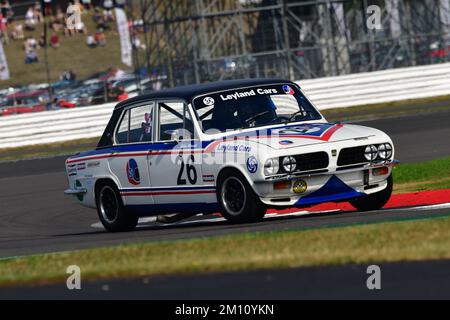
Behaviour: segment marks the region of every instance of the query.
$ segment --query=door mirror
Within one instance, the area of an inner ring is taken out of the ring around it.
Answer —
[[[170,136],[170,140],[173,141],[174,141],[177,143],[182,140],[184,139],[183,133],[183,129],[177,129],[175,130],[168,130],[164,131],[165,134]]]

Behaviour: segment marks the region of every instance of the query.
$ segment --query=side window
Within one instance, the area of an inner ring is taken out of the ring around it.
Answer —
[[[129,128],[129,113],[130,109],[128,109],[127,111],[126,109],[124,116],[123,116],[120,124],[116,133],[116,143],[120,144],[127,143],[128,143],[129,136],[128,138]]]
[[[183,139],[193,139],[194,131],[193,124],[188,112],[187,107],[184,103],[180,102],[170,102],[166,103],[159,103],[159,141],[168,141],[172,139],[172,135],[171,133],[177,130],[182,133]]]
[[[150,142],[152,141],[153,127],[153,105],[146,105],[133,108],[126,110],[116,133],[116,141],[118,144],[129,143]]]

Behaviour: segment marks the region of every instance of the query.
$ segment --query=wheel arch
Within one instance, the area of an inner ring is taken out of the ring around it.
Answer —
[[[219,185],[219,181],[221,180],[221,176],[227,171],[233,171],[238,173],[244,177],[249,185],[250,185],[254,192],[256,192],[255,188],[253,187],[253,183],[254,184],[252,180],[248,175],[241,167],[234,165],[226,165],[220,169],[217,175],[216,182],[216,188],[218,191]]]

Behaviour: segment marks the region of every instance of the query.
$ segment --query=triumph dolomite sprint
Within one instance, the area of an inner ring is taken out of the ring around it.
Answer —
[[[76,197],[81,204],[96,209],[101,222],[108,231],[126,231],[136,228],[139,217],[156,215],[158,221],[169,223],[197,214],[209,214],[217,212],[233,223],[261,221],[268,208],[306,207],[325,202],[347,201],[357,209],[363,211],[381,209],[390,198],[393,186],[392,169],[395,164],[393,143],[386,134],[376,129],[356,125],[327,122],[296,83],[275,79],[228,81],[168,89],[129,99],[120,103],[115,107],[110,120],[95,150],[75,154],[66,160],[66,169],[70,187],[65,193]]]

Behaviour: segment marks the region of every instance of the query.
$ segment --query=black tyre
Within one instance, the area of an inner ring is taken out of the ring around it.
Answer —
[[[228,169],[222,172],[218,180],[217,196],[219,203],[221,214],[229,221],[233,223],[255,222],[261,220],[264,216],[266,212],[266,208],[252,189],[243,175],[237,171]]]
[[[97,188],[96,199],[97,210],[99,218],[106,230],[112,232],[131,231],[136,227],[139,217],[131,213],[126,212],[119,191],[113,182],[104,182]]]
[[[351,205],[360,211],[367,211],[378,210],[382,208],[389,200],[391,196],[393,188],[393,179],[391,174],[387,180],[387,185],[385,189],[376,193],[365,196],[360,197],[354,200],[351,200],[350,203]]]

